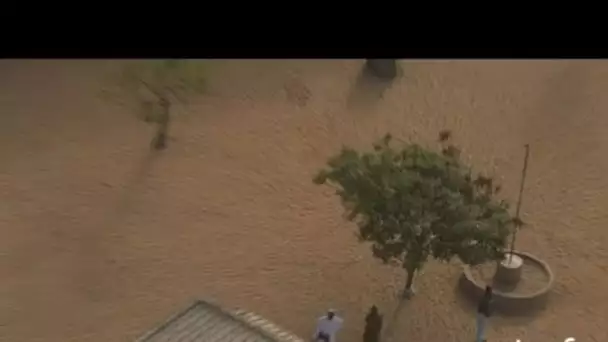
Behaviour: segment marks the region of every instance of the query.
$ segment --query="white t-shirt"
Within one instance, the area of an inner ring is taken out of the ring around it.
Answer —
[[[317,328],[315,335],[315,340],[318,333],[322,332],[330,336],[330,341],[335,341],[335,335],[340,329],[344,320],[336,315],[330,320],[326,315],[318,319]]]

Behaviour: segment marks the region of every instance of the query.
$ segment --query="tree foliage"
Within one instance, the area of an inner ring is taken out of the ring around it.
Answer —
[[[431,258],[447,262],[456,257],[468,264],[477,264],[490,260],[501,260],[513,222],[506,202],[495,198],[500,189],[492,178],[479,174],[473,178],[471,169],[461,161],[459,149],[451,143],[450,131],[442,131],[439,136],[440,149],[436,151],[424,148],[417,144],[406,144],[398,148],[393,148],[391,135],[387,135],[373,146],[373,151],[361,153],[346,147],[337,155],[329,159],[327,167],[319,172],[314,179],[315,184],[328,184],[334,187],[344,206],[346,217],[358,224],[360,240],[372,243],[373,255],[388,263],[396,263],[405,268],[408,274],[406,289],[410,289],[415,271],[420,270],[426,261]]]

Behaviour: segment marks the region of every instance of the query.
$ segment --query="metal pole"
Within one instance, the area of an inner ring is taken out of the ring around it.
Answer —
[[[529,152],[529,144],[525,144],[525,155],[523,167],[519,193],[518,200],[516,208],[515,216],[519,221],[520,217],[520,211],[524,187],[528,164]],[[520,227],[517,225],[514,230],[512,236],[510,250],[509,260],[509,264],[511,263],[513,254],[515,248],[515,244],[517,233]]]

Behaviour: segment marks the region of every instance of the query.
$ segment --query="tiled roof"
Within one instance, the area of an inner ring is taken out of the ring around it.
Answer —
[[[305,342],[300,338],[285,331],[262,317],[247,311],[239,310],[233,313],[228,312],[217,306],[205,301],[198,300],[186,309],[180,312],[158,327],[142,337],[136,342],[241,342]]]

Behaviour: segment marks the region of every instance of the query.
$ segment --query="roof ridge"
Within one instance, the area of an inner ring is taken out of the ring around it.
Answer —
[[[183,309],[174,314],[168,319],[158,326],[150,330],[135,342],[143,342],[147,341],[164,330],[173,323],[175,323],[187,314],[198,308],[211,310],[242,325],[243,328],[248,329],[272,341],[279,342],[305,342],[302,338],[282,328],[275,323],[254,312],[242,309],[228,310],[223,307],[212,300],[198,298]]]
[[[149,330],[143,335],[134,342],[143,342],[150,338],[154,335],[165,329],[169,325],[185,315],[200,304],[198,300],[197,300],[192,303],[183,309],[176,312],[167,319],[162,323],[154,328]]]
[[[257,330],[269,338],[278,342],[305,342],[303,339],[292,333],[282,328],[272,321],[254,312],[242,309],[237,309],[231,314],[237,319],[254,329]]]

